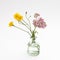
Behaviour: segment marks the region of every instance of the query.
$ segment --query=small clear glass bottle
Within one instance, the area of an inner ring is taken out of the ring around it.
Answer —
[[[35,56],[39,55],[40,51],[40,45],[35,42],[37,41],[33,40],[32,41],[28,43],[28,47],[27,51],[30,56]]]

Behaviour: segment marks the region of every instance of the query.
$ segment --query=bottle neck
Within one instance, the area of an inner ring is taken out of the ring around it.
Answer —
[[[35,38],[31,38],[33,44],[34,42],[35,44]]]
[[[35,31],[32,31],[32,36],[31,37],[32,43],[35,43],[36,38],[35,33]]]
[[[35,43],[35,40],[32,40],[32,43]]]

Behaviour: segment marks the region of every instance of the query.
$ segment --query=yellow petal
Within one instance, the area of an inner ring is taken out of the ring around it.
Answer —
[[[16,13],[15,12],[14,17],[17,21],[19,21],[23,20],[23,16],[18,13]]]
[[[9,22],[9,27],[14,26],[13,22]]]

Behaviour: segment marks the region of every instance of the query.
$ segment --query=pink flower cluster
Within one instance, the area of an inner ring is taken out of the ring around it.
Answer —
[[[46,22],[44,22],[44,18],[43,20],[39,15],[39,14],[37,14],[38,16],[33,20],[33,24],[35,27],[44,28],[46,27]],[[34,14],[34,16],[35,16],[35,15]],[[39,16],[39,19],[38,17]],[[38,18],[38,19],[37,20],[37,18]]]

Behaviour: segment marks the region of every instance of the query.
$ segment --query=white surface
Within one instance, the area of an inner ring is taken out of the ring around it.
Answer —
[[[0,0],[0,60],[60,60],[60,0]],[[37,12],[39,12],[41,15],[45,20],[47,24],[47,27],[44,29],[38,29],[39,33],[37,41],[38,42],[40,43],[40,49],[41,47],[40,55],[36,57],[34,57],[28,56],[26,52],[27,44],[29,40],[29,38],[28,40],[29,36],[27,36],[27,34],[17,29],[12,27],[13,28],[9,28],[8,26],[8,22],[10,21],[14,21],[13,14],[16,12],[18,12],[22,14],[23,16],[25,11],[26,11],[30,12],[28,13],[32,15],[32,13]]]

